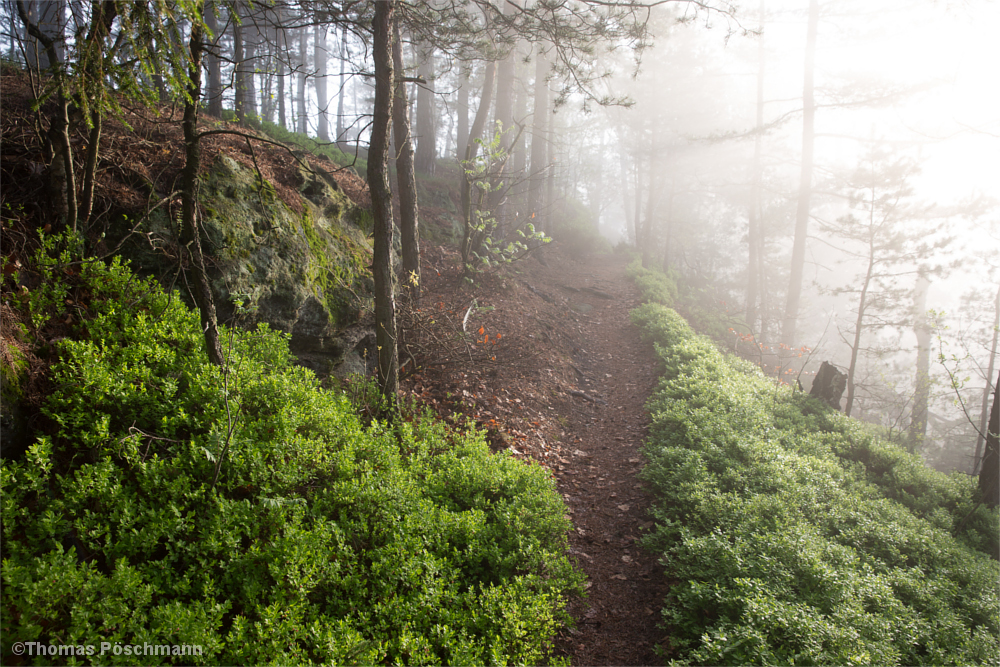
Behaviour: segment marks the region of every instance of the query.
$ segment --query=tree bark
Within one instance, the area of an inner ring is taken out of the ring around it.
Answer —
[[[346,85],[347,37],[347,30],[346,25],[342,28],[339,47],[340,61],[338,102],[337,111],[337,119],[336,138],[337,142],[341,142],[345,140],[345,107]]]
[[[214,364],[222,366],[225,362],[219,337],[216,313],[201,247],[198,225],[198,210],[197,191],[199,182],[200,150],[200,135],[197,128],[198,111],[201,99],[201,75],[203,47],[201,26],[196,23],[191,29],[188,98],[185,102],[183,125],[186,162],[181,174],[182,192],[182,216],[181,243],[190,251],[190,265],[194,286],[193,295],[198,306],[209,359]]]
[[[805,60],[803,94],[803,120],[802,159],[799,191],[789,284],[781,335],[783,343],[793,347],[796,337],[796,331],[805,261],[806,245],[810,213],[811,185],[814,155],[815,128],[814,73],[819,11],[818,0],[810,0]]]
[[[70,102],[66,89],[65,73],[62,61],[61,36],[54,37],[45,33],[41,26],[31,20],[22,0],[17,1],[17,10],[28,35],[44,47],[46,62],[57,82],[57,112],[51,117],[48,138],[54,151],[49,167],[49,186],[55,202],[54,206],[60,221],[60,226],[66,226],[76,233],[78,210],[75,173],[70,132],[69,110]],[[59,2],[52,5],[64,8],[64,4]]]
[[[433,175],[436,168],[436,126],[434,94],[435,68],[433,50],[428,50],[423,59],[418,70],[418,75],[425,79],[426,83],[417,86],[417,126],[416,130],[417,140],[415,163],[416,169],[423,173]]]
[[[844,412],[846,416],[851,416],[855,395],[856,384],[855,386],[856,367],[860,349],[862,330],[866,307],[867,294],[872,278],[874,270],[874,249],[869,247],[869,262],[863,286],[860,295],[856,318],[854,337],[851,348],[851,357],[848,370],[846,402]]]
[[[457,104],[456,137],[456,156],[460,161],[465,157],[469,133],[469,90],[470,84],[468,68],[464,64],[461,68],[461,79],[458,94]]]
[[[996,508],[1000,503],[1000,375],[998,375],[994,392],[994,398],[989,423],[989,428],[986,439],[986,448],[979,477],[979,489],[982,493],[983,503],[992,508]]]
[[[207,0],[205,7],[204,18],[206,26],[212,35],[212,41],[206,55],[208,78],[205,94],[208,103],[207,112],[211,115],[221,119],[223,109],[222,85],[221,72],[221,60],[218,53],[220,37],[217,18],[215,12],[217,4],[215,0]]]
[[[530,172],[528,202],[528,217],[533,219],[536,227],[541,228],[541,217],[543,213],[544,185],[545,170],[547,166],[547,141],[546,133],[549,110],[549,92],[546,77],[548,73],[548,60],[538,47],[536,47],[535,64],[534,107],[532,125],[532,137],[530,161]]]
[[[394,278],[392,263],[393,229],[392,205],[387,172],[389,138],[393,99],[392,29],[395,0],[375,2],[372,45],[375,71],[375,101],[368,158],[367,177],[371,195],[374,224],[374,242],[373,265],[376,339],[378,350],[378,382],[382,394],[389,403],[390,410],[394,415],[397,404],[398,376],[398,357],[396,341]]]
[[[296,100],[297,108],[297,123],[296,132],[303,134],[307,134],[308,128],[307,118],[306,91],[306,84],[308,60],[308,33],[307,29],[303,27],[298,29],[299,42],[297,70],[297,75],[298,87]]]
[[[907,448],[912,454],[920,450],[926,436],[928,418],[930,387],[930,369],[931,331],[926,312],[927,308],[927,293],[931,283],[922,269],[919,274],[915,294],[914,315],[915,319],[914,330],[917,340],[917,353],[914,397],[907,437]]]
[[[751,167],[751,188],[748,215],[748,271],[745,320],[751,330],[755,330],[758,311],[760,266],[762,261],[760,254],[761,202],[761,160],[764,108],[764,90],[765,56],[763,29],[766,0],[761,0],[759,8],[759,28],[761,33],[758,37],[758,68],[756,80],[756,115],[754,151]]]
[[[29,0],[22,15],[19,7],[18,12],[26,28],[25,52],[27,60],[27,67],[38,72],[42,72],[62,63],[64,56],[63,50],[65,27],[65,0]],[[34,25],[37,33],[27,28],[29,22]]]
[[[464,161],[470,162],[478,155],[479,145],[476,140],[481,137],[489,112],[492,101],[493,89],[495,84],[496,62],[492,61],[487,64],[481,98],[466,145]],[[470,179],[463,170],[462,176],[461,201],[463,220],[463,238],[461,252],[465,276],[469,275],[473,239],[472,218],[472,185]]]
[[[89,53],[85,67],[87,71],[88,82],[87,87],[98,85],[102,93],[95,94],[87,106],[89,112],[90,128],[86,150],[83,188],[81,196],[79,219],[86,228],[92,213],[103,121],[104,69],[104,46],[117,13],[117,5],[113,1],[103,0],[92,5],[91,23],[86,40],[93,50]]]
[[[327,68],[328,54],[326,48],[326,39],[327,35],[326,28],[317,15],[317,22],[315,29],[314,57],[317,73],[315,82],[318,110],[317,136],[319,140],[325,142],[330,140],[329,131],[329,116],[328,111],[329,101],[327,89]]]
[[[985,440],[989,413],[989,401],[990,387],[988,383],[983,392],[979,432],[977,439],[973,463],[973,475],[978,474],[981,462],[982,446]],[[1000,335],[1000,288],[997,293],[994,305],[995,309],[993,329],[993,336],[986,376],[987,382],[993,375],[998,348],[998,335]]]
[[[397,153],[396,167],[400,206],[400,228],[402,252],[402,270],[404,293],[410,302],[415,303],[420,297],[419,232],[419,218],[417,193],[414,170],[414,152],[408,112],[409,107],[403,73],[402,44],[399,23],[397,19],[394,23],[394,37],[392,50],[394,70],[396,74],[395,91],[395,98],[393,102],[393,114],[394,134]]]

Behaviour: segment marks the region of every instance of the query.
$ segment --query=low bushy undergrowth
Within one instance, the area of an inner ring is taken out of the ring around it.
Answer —
[[[923,466],[918,458],[877,439],[866,427],[786,387],[777,387],[748,362],[721,354],[707,338],[695,334],[677,313],[659,304],[647,304],[633,312],[633,319],[653,341],[666,373],[649,404],[653,422],[646,452],[649,463],[643,474],[658,496],[655,528],[645,545],[661,554],[667,577],[674,581],[662,614],[671,639],[664,652],[679,664],[885,664],[889,665],[996,664],[1000,659],[1000,600],[997,588],[1000,566],[987,555],[998,540],[998,512],[977,506],[974,482],[962,476],[946,476]]]
[[[153,283],[140,280],[122,266],[93,263],[47,269],[72,283],[72,290],[52,286],[47,299],[31,303],[41,321],[71,302],[82,319],[57,346],[45,431],[22,458],[2,462],[2,613],[5,665],[15,641],[70,646],[107,643],[202,646],[201,656],[143,656],[141,663],[256,664],[538,664],[549,658],[549,641],[566,618],[564,596],[582,581],[566,559],[566,510],[544,469],[491,453],[480,433],[455,431],[426,416],[414,416],[397,430],[377,422],[365,427],[344,395],[322,390],[310,372],[291,364],[286,337],[263,327],[251,333],[226,332],[228,365],[224,370],[208,363],[196,315]],[[109,654],[58,659],[65,664],[136,664],[135,656]],[[52,658],[23,656],[24,663],[51,664]]]

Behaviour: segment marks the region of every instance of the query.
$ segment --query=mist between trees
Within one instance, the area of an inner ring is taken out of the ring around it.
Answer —
[[[49,138],[53,203],[69,228],[88,225],[102,114],[117,112],[111,90],[188,106],[192,119],[224,119],[274,134],[305,134],[369,180],[375,205],[377,331],[386,331],[379,379],[387,396],[394,393],[394,277],[386,267],[393,236],[391,190],[399,194],[405,292],[419,299],[419,212],[414,175],[459,179],[462,191],[463,258],[471,276],[491,244],[522,232],[545,234],[558,216],[574,215],[612,241],[635,246],[645,266],[670,272],[689,295],[686,316],[780,381],[808,385],[821,361],[830,361],[848,376],[844,412],[882,425],[889,436],[942,469],[978,474],[987,443],[990,389],[996,378],[1000,232],[993,194],[998,133],[995,101],[981,84],[996,7],[972,1],[956,9],[895,1],[821,0],[578,2],[458,0],[427,2],[219,2],[137,3],[4,1],[5,56],[52,75],[39,91],[60,100],[58,115],[38,122]],[[77,182],[72,166],[73,132],[87,134],[88,165]],[[192,124],[188,140],[191,150],[208,131]],[[207,303],[202,309],[206,332],[214,320]]]

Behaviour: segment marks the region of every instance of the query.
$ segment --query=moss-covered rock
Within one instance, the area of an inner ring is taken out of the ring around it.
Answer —
[[[238,321],[249,326],[261,321],[292,335],[292,349],[309,360],[308,365],[321,374],[329,373],[359,346],[367,345],[370,337],[357,331],[372,290],[371,272],[370,213],[354,205],[328,174],[308,166],[300,169],[304,212],[298,215],[279,198],[271,184],[260,179],[255,171],[224,155],[218,157],[202,178],[199,195],[202,213],[201,232],[220,321]],[[141,222],[145,237],[134,236],[121,251],[138,269],[167,278],[176,271],[176,224],[160,209]],[[136,222],[121,218],[109,234],[110,241],[124,236]],[[352,332],[344,339],[344,332],[351,327]]]

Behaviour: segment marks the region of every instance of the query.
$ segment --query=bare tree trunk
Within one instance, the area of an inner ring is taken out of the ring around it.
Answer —
[[[862,331],[866,307],[867,294],[872,278],[874,270],[874,249],[869,247],[869,262],[866,275],[860,295],[856,318],[854,337],[851,348],[851,357],[848,371],[847,386],[847,394],[844,412],[846,416],[851,416],[856,388],[855,383],[856,369],[860,348]]]
[[[464,64],[461,68],[461,79],[458,92],[457,109],[456,150],[456,157],[461,161],[465,156],[469,133],[469,90],[470,84],[468,68]]]
[[[751,330],[755,330],[758,311],[760,264],[761,191],[761,156],[763,128],[765,56],[763,29],[766,0],[761,0],[759,8],[759,28],[761,33],[758,37],[758,67],[756,83],[756,121],[753,159],[751,165],[751,189],[748,216],[748,271],[745,320]]]
[[[346,63],[348,55],[347,48],[347,29],[345,25],[342,29],[339,47],[340,56],[339,84],[336,138],[339,143],[345,140],[345,107],[346,85]]]
[[[979,489],[982,493],[983,501],[987,506],[995,508],[1000,504],[1000,375],[998,375],[994,392],[994,398],[989,423],[989,428],[986,439],[986,447],[981,470],[979,474]]]
[[[465,162],[471,162],[478,154],[479,145],[476,140],[480,138],[488,116],[492,101],[493,89],[495,84],[496,62],[492,61],[487,64],[486,69],[481,99],[466,143]],[[472,195],[470,178],[463,171],[461,189],[461,203],[463,219],[463,237],[461,252],[465,276],[469,276],[473,239],[472,216]]]
[[[26,37],[25,50],[28,68],[40,72],[47,70],[54,65],[61,65],[64,57],[65,9],[65,0],[30,0],[24,10],[22,21],[26,27],[30,21],[41,36],[26,28]],[[51,49],[47,42],[51,42]],[[23,5],[22,1],[17,5]]]
[[[661,191],[657,181],[657,172],[651,165],[649,176],[649,191],[646,208],[645,223],[643,229],[642,240],[640,241],[642,260],[642,264],[644,268],[652,268],[652,263],[655,237],[653,220]]]
[[[420,294],[419,235],[419,218],[417,192],[414,170],[414,152],[410,128],[406,90],[406,85],[403,80],[403,72],[402,43],[398,19],[394,24],[394,37],[392,50],[394,70],[397,74],[395,85],[395,98],[393,102],[393,120],[397,159],[396,165],[400,207],[400,228],[402,252],[402,269],[404,293],[412,303],[418,301]]]
[[[375,102],[368,159],[367,176],[371,195],[374,224],[374,243],[373,266],[376,336],[378,351],[378,381],[382,394],[390,404],[390,409],[394,415],[397,402],[398,378],[398,357],[396,336],[394,288],[394,274],[392,265],[393,227],[392,204],[387,171],[389,138],[393,101],[392,27],[395,4],[394,0],[375,2],[373,26],[373,52],[375,71]]]
[[[190,262],[194,286],[194,297],[199,309],[208,355],[211,362],[220,366],[225,363],[218,332],[216,312],[203,257],[198,226],[198,209],[197,192],[199,179],[200,153],[200,136],[197,126],[198,112],[201,96],[202,32],[200,26],[195,24],[192,29],[190,40],[191,59],[189,69],[188,98],[185,102],[183,125],[186,161],[181,175],[182,185],[182,218],[181,243],[190,251]]]
[[[635,158],[635,192],[633,228],[633,236],[637,248],[642,243],[641,222],[642,200],[642,174],[641,170],[642,162],[640,150],[638,146]]]
[[[297,123],[296,132],[303,134],[307,134],[308,128],[306,98],[307,100],[306,85],[308,58],[308,32],[306,28],[301,28],[298,30],[299,42],[297,72],[298,88],[296,101],[297,105]]]
[[[979,433],[976,444],[973,465],[973,475],[978,474],[981,461],[982,446],[985,440],[987,427],[990,387],[988,383],[983,392]],[[1000,335],[1000,288],[995,299],[995,310],[993,330],[993,336],[986,378],[988,382],[993,375],[998,348],[998,335]]]
[[[22,1],[17,0],[17,10],[28,35],[44,47],[44,56],[47,67],[57,82],[57,111],[51,118],[47,137],[52,146],[53,152],[49,168],[49,185],[56,212],[60,220],[60,226],[66,226],[76,233],[78,209],[73,153],[70,139],[69,98],[67,94],[61,47],[62,37],[49,35],[29,17],[28,10]],[[66,8],[63,2],[51,3],[62,11]],[[43,9],[42,18],[46,18],[44,12],[56,9]]]
[[[81,198],[79,217],[83,227],[87,226],[92,213],[99,153],[103,122],[103,99],[92,99],[88,105],[89,111],[90,128],[86,150],[86,158],[84,172],[84,183]],[[93,52],[89,54],[86,65],[87,75],[91,82],[102,82],[101,88],[103,92],[104,66],[104,44],[110,33],[111,27],[117,14],[117,5],[112,2],[95,2],[92,6],[91,22],[86,41],[93,46]]]
[[[549,91],[546,79],[548,72],[548,60],[540,49],[540,45],[536,45],[535,64],[534,104],[532,127],[532,141],[531,145],[528,216],[534,219],[535,226],[540,227],[543,204],[544,172],[547,167],[548,140],[546,136],[546,131],[549,113]]]
[[[314,57],[317,73],[315,82],[318,110],[317,136],[320,141],[330,141],[328,111],[329,101],[327,89],[327,67],[328,55],[326,47],[326,27],[318,19],[315,29]]]
[[[417,89],[417,147],[415,159],[416,169],[420,172],[433,175],[436,168],[437,147],[436,142],[436,125],[434,92],[435,72],[435,64],[433,51],[429,50],[424,54],[418,70],[418,75],[426,80],[425,84],[419,85]]]
[[[930,369],[931,331],[926,312],[927,308],[927,294],[931,283],[922,269],[919,274],[915,294],[914,317],[915,317],[914,330],[917,340],[917,354],[914,398],[907,438],[907,448],[912,454],[920,450],[926,436],[930,387]]]
[[[805,261],[806,245],[810,213],[811,184],[814,158],[815,124],[814,76],[819,10],[818,0],[810,0],[804,74],[803,99],[803,136],[802,159],[798,203],[791,264],[791,269],[781,336],[784,344],[793,346],[796,338],[796,331]]]
[[[206,97],[208,104],[207,112],[216,117],[222,117],[223,107],[221,69],[221,60],[218,53],[220,38],[218,23],[216,15],[216,0],[207,0],[205,8],[204,18],[206,26],[212,34],[212,40],[206,54],[208,77],[206,93]]]
[[[242,2],[238,2],[233,5],[233,10],[235,14],[233,24],[234,61],[234,82],[235,86],[234,109],[239,124],[246,126],[250,117],[250,95],[252,70],[249,65],[245,33],[248,28],[244,25],[245,15],[245,8]]]

